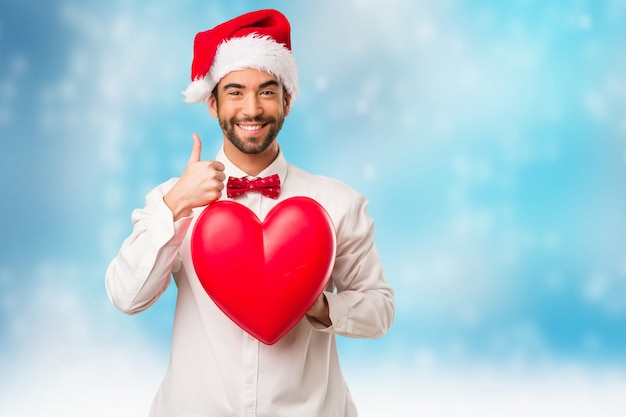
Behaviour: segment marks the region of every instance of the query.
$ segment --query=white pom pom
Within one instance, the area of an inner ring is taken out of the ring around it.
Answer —
[[[190,103],[207,102],[210,95],[212,91],[212,88],[205,78],[201,78],[194,81],[189,84],[186,89],[181,93],[185,96],[184,100],[186,103]]]

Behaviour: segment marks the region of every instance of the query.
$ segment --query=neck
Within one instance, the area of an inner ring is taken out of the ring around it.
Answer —
[[[271,164],[276,158],[279,152],[279,148],[276,143],[261,153],[257,154],[247,154],[240,151],[227,141],[225,141],[224,148],[224,152],[228,159],[236,166],[250,176],[256,176]]]

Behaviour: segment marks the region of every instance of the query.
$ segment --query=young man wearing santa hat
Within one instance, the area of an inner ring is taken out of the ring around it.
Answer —
[[[241,416],[272,417],[353,417],[357,412],[340,368],[335,336],[376,338],[382,336],[391,326],[394,310],[393,291],[387,284],[374,243],[374,224],[366,212],[367,199],[338,180],[310,174],[288,163],[279,147],[277,136],[298,94],[297,70],[291,49],[289,21],[276,10],[262,10],[240,16],[197,35],[195,39],[191,83],[184,92],[186,102],[206,102],[212,116],[218,119],[224,135],[223,146],[214,161],[201,160],[201,139],[195,135],[190,159],[182,175],[158,186],[147,195],[145,208],[134,211],[132,217],[134,228],[105,272],[107,291],[114,305],[128,314],[140,312],[155,303],[174,277],[178,289],[170,363],[165,377],[153,403],[150,415],[154,417]],[[295,195],[308,197],[319,203],[329,215],[335,228],[336,254],[330,279],[324,291],[302,319],[275,343],[266,344],[253,337],[227,316],[207,294],[194,270],[190,241],[194,225],[203,209],[220,200],[234,201],[248,208],[262,220],[272,208]],[[265,184],[265,188],[255,189],[247,181],[257,179]],[[242,183],[249,192],[233,191],[231,186]]]

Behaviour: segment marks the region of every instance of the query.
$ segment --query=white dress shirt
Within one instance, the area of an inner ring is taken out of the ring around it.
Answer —
[[[170,179],[147,194],[145,208],[135,210],[132,215],[134,229],[106,270],[106,288],[112,304],[128,314],[140,312],[155,303],[174,277],[178,289],[173,331],[170,365],[152,406],[150,417],[354,417],[357,412],[339,365],[335,334],[353,337],[380,337],[390,328],[394,312],[393,291],[387,284],[374,243],[374,224],[366,212],[367,200],[348,186],[336,180],[310,174],[287,163],[281,151],[276,160],[258,176],[278,174],[281,181],[280,197],[275,201],[252,191],[233,199],[249,208],[262,220],[273,206],[288,197],[305,196],[315,199],[327,210],[335,226],[337,239],[337,253],[332,275],[325,292],[333,325],[327,328],[315,321],[304,318],[280,340],[271,346],[258,341],[236,325],[214,304],[201,285],[195,273],[190,254],[190,237],[196,218],[203,208],[194,209],[190,216],[176,222],[162,199],[178,179]],[[229,161],[222,150],[215,159],[224,163],[226,176],[242,177],[247,175]]]

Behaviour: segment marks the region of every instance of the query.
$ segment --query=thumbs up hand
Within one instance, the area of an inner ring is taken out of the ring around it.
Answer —
[[[201,154],[202,143],[198,135],[194,133],[193,136],[194,143],[190,157],[186,167],[181,177],[171,190],[164,197],[164,202],[169,207],[173,214],[174,221],[189,215],[192,209],[197,207],[201,207],[212,203],[220,198],[224,187],[225,176],[224,171],[225,167],[220,161],[201,161]]]

